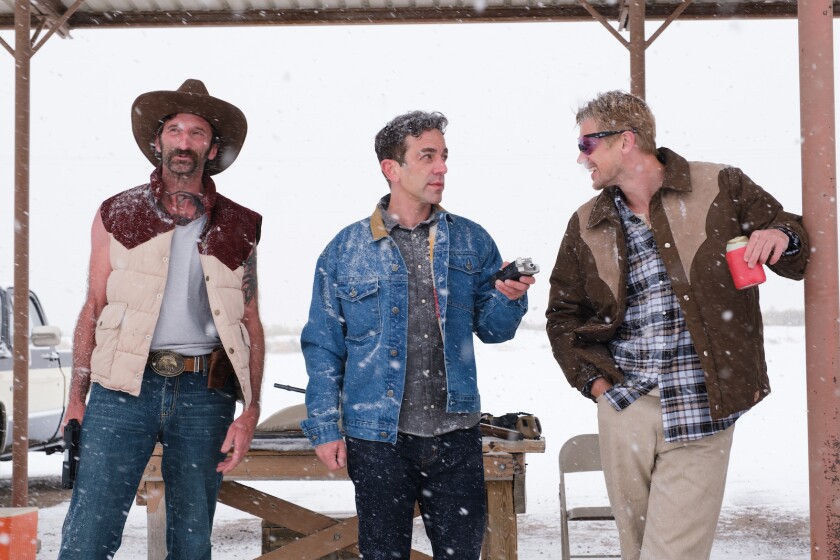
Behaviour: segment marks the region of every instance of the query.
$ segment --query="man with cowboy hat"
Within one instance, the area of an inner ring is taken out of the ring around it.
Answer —
[[[143,471],[156,443],[163,444],[162,472],[166,485],[168,559],[210,559],[210,534],[221,477],[236,466],[248,450],[259,415],[259,400],[264,358],[264,342],[257,301],[256,246],[260,238],[261,216],[217,193],[212,175],[222,172],[234,162],[246,137],[247,123],[243,113],[233,105],[209,95],[202,81],[188,80],[176,91],[155,91],[138,96],[132,108],[132,126],[137,145],[155,167],[149,182],[103,201],[94,220],[87,296],[74,333],[72,382],[65,420],[78,419],[82,426],[77,480],[65,522],[59,559],[110,559],[119,547],[124,524]],[[233,420],[237,393],[244,402],[243,414]]]

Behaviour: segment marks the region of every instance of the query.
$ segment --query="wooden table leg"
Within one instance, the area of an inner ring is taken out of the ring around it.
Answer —
[[[142,498],[146,502],[147,514],[147,551],[148,560],[165,560],[167,555],[166,540],[166,517],[165,494],[165,486],[163,482],[147,482],[143,483],[145,489]]]
[[[513,488],[513,481],[486,481],[488,515],[482,557],[486,560],[517,560],[517,534],[516,515],[514,511]]]

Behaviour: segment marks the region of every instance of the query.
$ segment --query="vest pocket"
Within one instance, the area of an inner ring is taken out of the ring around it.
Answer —
[[[95,336],[96,345],[91,358],[91,369],[97,375],[110,378],[115,355],[118,344],[120,330],[127,308],[127,303],[111,303],[104,307],[96,323]]]
[[[224,347],[224,350],[231,362],[236,372],[248,371],[250,364],[250,351],[251,343],[249,334],[247,329],[243,323],[239,322],[234,328],[233,335],[230,340],[232,347]],[[239,337],[235,336],[238,328]],[[222,346],[226,342],[222,339]]]

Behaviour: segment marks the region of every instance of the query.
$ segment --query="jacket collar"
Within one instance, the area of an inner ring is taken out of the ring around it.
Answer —
[[[665,166],[665,174],[661,190],[666,189],[681,192],[691,192],[689,164],[685,159],[669,149],[664,147],[657,150],[657,157]],[[602,190],[595,202],[586,228],[595,227],[602,221],[616,214],[614,199],[618,186],[611,186]]]
[[[389,233],[384,223],[384,221],[379,203],[378,202],[370,219],[370,230],[374,241],[378,241],[383,238],[389,236]],[[433,205],[432,210],[433,213],[440,214],[439,218],[446,218],[451,220],[451,216],[441,205]],[[380,202],[384,202],[386,207],[390,199],[390,194],[389,194],[382,198]]]

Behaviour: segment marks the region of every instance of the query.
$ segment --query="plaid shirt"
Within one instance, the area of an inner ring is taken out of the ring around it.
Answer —
[[[628,252],[628,282],[627,307],[624,321],[609,344],[616,363],[626,378],[606,392],[605,396],[613,407],[619,411],[629,406],[637,399],[659,385],[665,439],[669,442],[695,440],[723,430],[732,425],[745,411],[739,412],[717,421],[712,420],[702,368],[679,304],[673,292],[666,268],[659,254],[653,234],[644,222],[633,214],[618,190],[615,200],[625,234]]]

